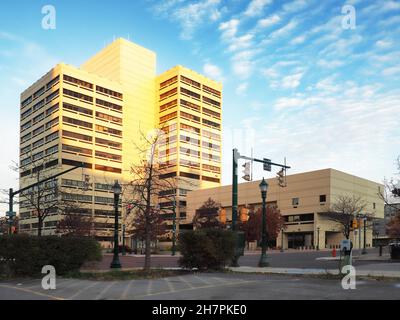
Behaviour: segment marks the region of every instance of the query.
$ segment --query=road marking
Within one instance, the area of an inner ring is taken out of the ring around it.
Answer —
[[[209,282],[203,278],[202,278],[198,276],[194,275],[195,278],[208,285],[212,285],[213,284]]]
[[[228,280],[224,280],[226,279],[215,277],[213,277],[211,278],[219,282],[220,283],[226,283],[230,281]]]
[[[183,277],[179,276],[177,278],[182,282],[184,282],[186,284],[191,288],[195,288],[192,284]]]
[[[174,293],[182,292],[186,291],[190,291],[194,290],[201,289],[216,287],[220,287],[233,285],[237,285],[239,283],[224,283],[226,284],[216,285],[209,285],[197,287],[181,289],[175,290]],[[147,296],[151,296],[171,293],[168,291],[165,291],[161,292],[157,292],[149,294],[143,295],[138,295],[133,297],[133,299],[147,297]],[[258,280],[254,280],[250,281],[246,281],[246,283],[249,283],[258,282]]]
[[[41,279],[38,279],[36,280],[40,282],[35,284],[32,285],[32,284],[27,287],[24,288],[31,289],[36,288],[34,287],[42,288]],[[68,282],[71,279],[57,279],[56,277],[56,289],[58,285],[61,284]],[[23,283],[19,284],[23,286],[25,284]]]
[[[125,300],[131,287],[131,285],[136,281],[132,280],[130,281],[129,281],[125,289],[120,297],[121,300]]]
[[[56,288],[57,292],[61,292],[78,284],[79,284],[83,283],[81,281],[73,280],[69,279],[69,281],[66,281],[64,282],[68,284],[62,288]]]
[[[167,284],[167,285],[170,290],[170,292],[174,292],[176,291],[172,283],[168,278],[164,278],[164,280]]]
[[[116,281],[114,281],[111,283],[102,290],[94,299],[95,300],[100,300],[100,299],[112,286],[116,284]]]
[[[25,288],[18,287],[7,285],[0,285],[0,287],[6,288],[13,289],[25,292],[30,293],[37,295],[42,296],[53,299],[58,300],[66,300],[63,298],[46,294]]]
[[[93,287],[99,283],[100,282],[96,282],[92,284],[91,285],[84,288],[80,290],[71,296],[65,299],[70,300],[72,300],[73,299],[85,291]]]
[[[153,280],[151,278],[148,283],[148,286],[146,291],[148,295],[151,293],[152,286],[153,282],[152,284]]]

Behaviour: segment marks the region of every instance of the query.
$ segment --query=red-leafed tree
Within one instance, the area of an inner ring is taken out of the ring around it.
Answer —
[[[197,208],[195,215],[193,219],[193,224],[195,229],[214,228],[223,228],[224,226],[219,219],[219,212],[221,205],[217,202],[212,199],[213,198],[208,198],[198,210]]]
[[[135,217],[134,217],[131,225],[133,228],[132,233],[134,237],[141,241],[146,241],[146,220],[148,224],[147,232],[151,241],[157,241],[158,237],[164,235],[166,231],[166,224],[163,218],[159,209],[155,208],[151,208],[149,213],[145,219],[145,212],[137,210]]]
[[[249,214],[249,218],[247,222],[242,224],[242,229],[245,233],[246,241],[261,241],[262,225],[262,208],[258,208],[257,210],[250,210]],[[266,218],[267,228],[267,232],[268,240],[276,239],[281,229],[285,227],[285,222],[279,210],[274,206],[267,206]]]
[[[387,233],[390,238],[400,238],[400,216],[399,214],[395,216],[387,223],[386,229]]]

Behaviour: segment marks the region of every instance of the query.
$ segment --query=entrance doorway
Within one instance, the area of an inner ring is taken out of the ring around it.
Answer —
[[[307,232],[299,232],[295,233],[288,233],[288,248],[296,249],[300,247],[308,246],[312,246],[313,244],[313,233]]]

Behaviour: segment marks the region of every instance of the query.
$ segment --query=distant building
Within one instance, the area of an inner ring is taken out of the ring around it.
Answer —
[[[387,233],[386,228],[387,225],[394,216],[400,212],[400,203],[389,204],[385,204],[384,213],[384,218],[376,220],[374,223],[374,239],[377,243],[378,244],[387,244],[389,241],[389,237]]]
[[[360,196],[368,203],[364,213],[373,214],[375,218],[384,218],[384,202],[378,195],[379,189],[385,187],[381,184],[371,181],[333,169],[320,170],[290,175],[287,176],[287,187],[279,187],[277,179],[273,178],[267,180],[269,187],[267,195],[267,203],[276,205],[285,219],[286,228],[283,233],[283,248],[313,247],[327,248],[338,246],[344,237],[338,224],[329,220],[324,216],[323,212],[328,210],[338,195]],[[193,217],[196,210],[210,197],[217,202],[219,202],[226,213],[228,221],[231,220],[232,212],[231,208],[232,194],[232,187],[230,185],[193,191],[188,193],[187,200],[187,213],[189,217]],[[238,201],[239,213],[241,207],[250,206],[261,207],[261,199],[259,181],[238,184]],[[366,236],[366,247],[372,246],[372,228],[368,228]],[[282,239],[281,232],[276,239],[276,245],[280,246]],[[359,238],[358,234],[353,247],[359,248]],[[363,228],[361,234],[361,247],[363,247]],[[355,234],[351,232],[350,239],[354,241]]]

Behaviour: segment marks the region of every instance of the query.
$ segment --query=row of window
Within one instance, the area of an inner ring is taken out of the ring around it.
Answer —
[[[180,111],[180,117],[186,120],[195,122],[196,123],[200,123],[200,117],[193,115],[183,111]],[[165,123],[163,122],[169,121],[176,118],[177,116],[177,111],[174,111],[161,117],[160,118],[160,124]],[[221,125],[218,123],[203,118],[202,121],[203,124],[210,127],[215,129],[220,130]]]
[[[200,83],[182,75],[181,74],[180,79],[181,82],[200,90],[201,89],[201,85]],[[215,96],[219,98],[221,97],[221,92],[205,85],[203,85],[203,91],[207,93]],[[178,77],[176,76],[175,76],[161,83],[160,84],[160,90],[164,88],[177,82]]]
[[[21,109],[22,109],[27,106],[36,99],[42,95],[56,85],[59,81],[59,76],[57,76],[49,82],[44,86],[39,89],[32,95],[27,98],[23,101],[21,103]]]
[[[179,176],[197,180],[200,180],[200,177],[203,181],[207,181],[219,183],[221,179],[217,178],[209,177],[205,176],[201,176],[197,174],[189,173],[180,171],[179,174]],[[161,179],[166,179],[170,178],[175,177],[177,176],[177,172],[168,172],[170,173],[162,174],[158,177]]]
[[[21,114],[21,121],[23,120],[35,112],[39,110],[45,106],[45,105],[53,100],[59,96],[59,91],[57,88],[57,90],[50,94],[45,98],[38,102],[30,108],[25,111]]]

